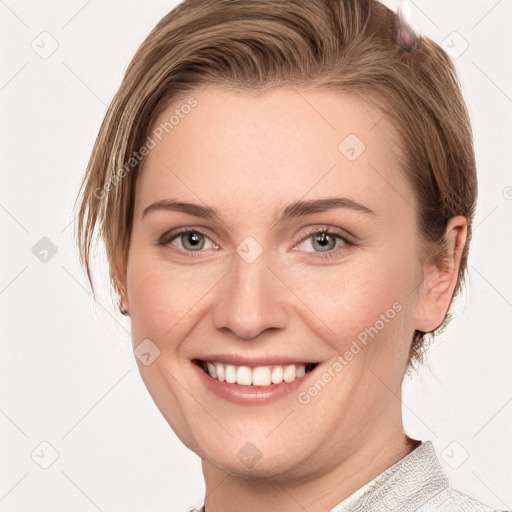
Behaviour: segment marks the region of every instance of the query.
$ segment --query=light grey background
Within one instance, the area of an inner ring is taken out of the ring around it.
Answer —
[[[94,304],[74,246],[72,205],[99,126],[131,56],[155,23],[178,2],[174,1],[81,0],[50,1],[0,0],[0,47],[1,157],[0,222],[2,233],[0,289],[1,322],[0,395],[0,511],[182,511],[201,503],[204,490],[198,457],[183,447],[160,415],[140,379],[131,349],[129,320],[121,316],[111,305],[104,259],[97,264],[100,304]],[[512,508],[512,347],[510,329],[512,313],[512,277],[510,267],[512,251],[512,129],[512,48],[509,28],[512,21],[511,0],[417,0],[410,5],[414,26],[452,52],[473,122],[480,186],[480,195],[470,262],[468,294],[459,304],[460,313],[431,351],[429,368],[405,383],[403,406],[406,430],[413,438],[431,439],[454,486],[497,508]],[[46,236],[58,251],[51,253]],[[397,2],[389,0],[385,4],[396,9]]]

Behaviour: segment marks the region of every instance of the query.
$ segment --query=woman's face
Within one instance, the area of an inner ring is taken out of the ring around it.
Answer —
[[[287,474],[297,477],[312,471],[324,471],[372,443],[383,443],[401,428],[400,387],[420,306],[419,287],[422,277],[414,195],[402,176],[394,151],[399,151],[386,117],[356,99],[339,93],[281,88],[258,96],[211,87],[191,94],[197,103],[177,102],[160,116],[136,189],[133,228],[126,276],[127,298],[132,324],[132,337],[140,373],[156,405],[181,440],[210,464],[235,474],[259,476]]]

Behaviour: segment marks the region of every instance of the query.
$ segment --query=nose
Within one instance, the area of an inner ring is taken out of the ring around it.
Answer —
[[[222,286],[218,288],[218,301],[213,312],[213,321],[216,328],[231,331],[237,338],[248,341],[254,339],[266,330],[285,328],[288,318],[285,302],[286,287],[276,275],[275,270],[268,268],[266,255],[264,251],[256,260],[249,263],[237,254],[234,259],[233,267],[222,282]]]

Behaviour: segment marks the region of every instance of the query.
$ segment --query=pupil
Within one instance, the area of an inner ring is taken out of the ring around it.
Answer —
[[[329,243],[329,240],[330,238],[332,243],[333,239],[326,233],[320,233],[322,234],[316,236],[315,239],[317,241],[321,240],[319,243],[320,247],[324,249]]]
[[[194,233],[190,234],[185,234],[182,238],[182,243],[184,238],[187,242],[183,244],[186,249],[187,244],[189,244],[192,249],[197,249],[199,244],[200,245],[199,250],[200,249],[204,246],[204,240],[202,246],[200,237],[202,236],[197,233]],[[190,243],[188,242],[193,241]]]

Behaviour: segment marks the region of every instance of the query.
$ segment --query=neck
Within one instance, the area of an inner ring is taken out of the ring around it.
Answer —
[[[296,476],[276,475],[266,478],[250,479],[229,474],[203,460],[203,466],[206,488],[206,512],[237,512],[242,509],[247,510],[264,510],[268,512],[302,512],[306,509],[310,512],[324,512],[332,508],[415,449],[421,443],[407,437],[401,424],[399,428],[380,435],[370,437],[371,441],[366,441],[348,457],[324,471],[325,465],[301,478]]]

